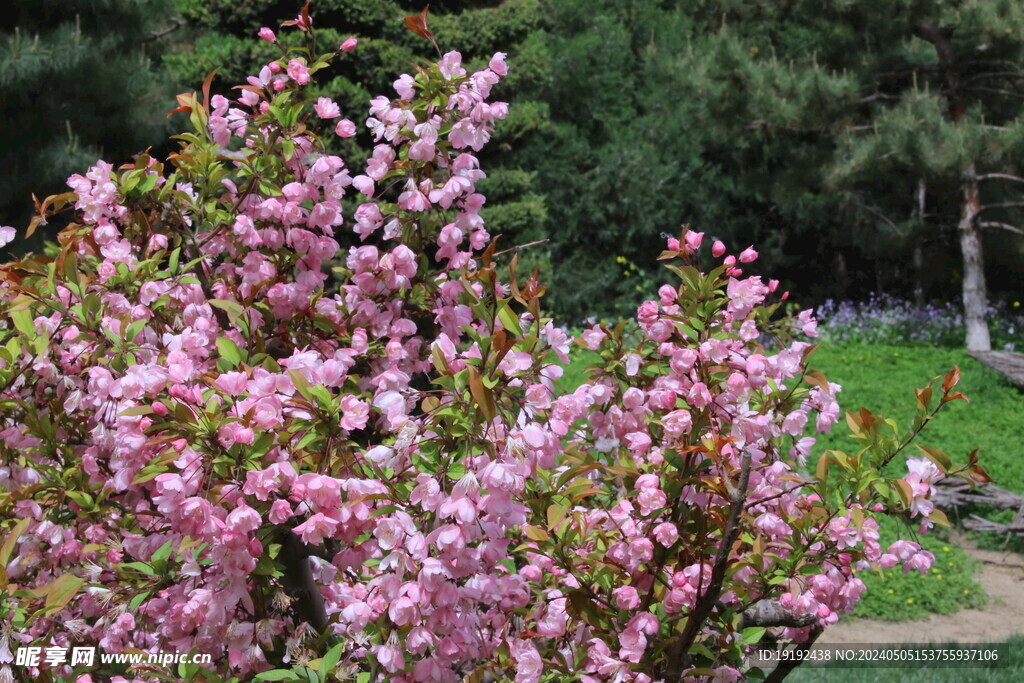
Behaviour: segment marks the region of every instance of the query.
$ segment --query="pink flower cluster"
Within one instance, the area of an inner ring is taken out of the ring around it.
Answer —
[[[784,634],[798,640],[853,608],[865,588],[854,573],[873,565],[925,570],[932,558],[911,542],[880,549],[877,523],[860,502],[830,509],[803,468],[815,440],[804,432],[828,430],[838,419],[837,384],[804,382],[808,342],[761,344],[763,336],[780,331],[767,306],[779,283],[742,273],[758,256],[752,247],[732,257],[719,242],[710,251],[723,265],[710,276],[693,267],[704,236],[690,231],[667,245],[684,283],[639,306],[635,331],[592,326],[576,343],[602,354],[591,380],[571,393],[559,387],[572,340],[540,312],[538,283],[500,283],[488,252],[477,156],[508,107],[490,96],[507,71],[503,53],[471,72],[456,51],[394,84],[397,97],[373,99],[365,127],[376,143],[366,163],[350,167],[305,126],[346,137],[356,132],[335,101],[321,97],[304,120],[300,99],[318,64],[293,51],[250,77],[236,100],[179,98],[201,124],[175,158],[173,175],[148,156],[121,170],[102,163],[70,180],[83,226],[64,233],[62,267],[6,276],[0,299],[12,338],[0,355],[1,434],[3,511],[28,522],[11,531],[5,580],[37,591],[44,603],[0,591],[0,614],[18,608],[31,616],[9,629],[13,644],[94,642],[107,650],[212,652],[222,674],[248,677],[275,667],[302,666],[325,653],[312,650],[321,629],[347,671],[378,666],[393,681],[457,681],[486,664],[524,683],[536,683],[549,666],[584,681],[650,681],[666,667],[661,641],[701,610],[723,561],[730,578],[699,626],[700,639],[730,653],[735,612],[768,598],[813,623]],[[340,288],[328,292],[326,266],[339,255],[344,199],[356,203]],[[936,471],[911,460],[912,513],[926,515]],[[711,665],[722,679],[736,678],[742,662],[725,654]],[[739,504],[741,535],[727,539],[725,521]],[[791,323],[813,337],[814,319],[807,312]],[[78,589],[52,598],[69,576]],[[292,24],[308,32],[311,20],[303,13]],[[0,677],[10,657],[0,649]]]

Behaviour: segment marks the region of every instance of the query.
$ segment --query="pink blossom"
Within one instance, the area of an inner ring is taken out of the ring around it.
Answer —
[[[338,525],[338,521],[319,512],[309,517],[305,522],[293,528],[293,532],[301,536],[304,543],[313,545],[317,545],[321,543],[325,537],[332,537]]]
[[[758,252],[753,249],[753,247],[749,247],[739,254],[739,261],[742,263],[750,263],[754,261],[758,258]]]
[[[327,97],[319,97],[316,104],[314,106],[314,110],[321,119],[330,119],[339,117],[341,115],[339,107],[334,101]]]
[[[357,39],[354,37],[349,37],[341,44],[339,49],[344,52],[349,52],[353,51],[356,47],[358,43]]]
[[[299,85],[305,85],[309,83],[310,79],[308,68],[304,62],[297,59],[293,59],[288,62],[287,69],[287,75]]]
[[[334,132],[338,137],[346,138],[354,136],[356,132],[356,128],[353,122],[347,119],[341,119],[337,124]]]
[[[678,530],[675,525],[670,522],[663,522],[654,528],[653,534],[658,542],[666,548],[671,547],[679,537]]]
[[[276,36],[273,30],[268,27],[263,27],[259,30],[258,34],[260,38],[268,42],[273,43],[277,41]]]

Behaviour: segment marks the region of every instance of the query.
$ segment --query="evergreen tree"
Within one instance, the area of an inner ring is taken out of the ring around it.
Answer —
[[[116,163],[128,160],[129,156],[166,139],[166,112],[173,107],[173,95],[159,65],[153,61],[174,28],[173,7],[168,0],[9,0],[0,19],[0,161],[0,224],[24,225],[32,211],[32,192],[40,198],[59,190],[70,174],[83,171],[100,156]],[[9,247],[13,253],[24,249],[27,245],[20,243]]]
[[[1024,37],[1021,33],[1024,7],[1002,0],[875,2],[795,2],[743,3],[705,16],[706,31],[679,77],[690,96],[706,96],[697,121],[709,139],[726,141],[722,147],[704,146],[704,157],[733,172],[742,167],[767,179],[770,203],[782,214],[788,235],[814,234],[823,246],[841,248],[852,240],[861,252],[878,259],[877,250],[895,250],[903,264],[913,259],[919,273],[914,287],[923,298],[924,245],[958,237],[961,264],[955,277],[961,284],[968,329],[967,348],[980,351],[990,347],[984,316],[987,297],[981,231],[1022,234],[1020,159],[1024,137],[1021,117],[1024,98]],[[1007,244],[1000,235],[988,239],[1006,258],[1002,264],[1020,268],[1020,242]]]

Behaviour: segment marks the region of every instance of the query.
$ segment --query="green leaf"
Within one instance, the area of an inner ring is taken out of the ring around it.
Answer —
[[[177,273],[180,257],[181,249],[177,248],[172,251],[169,257],[168,266],[168,271],[173,274]]]
[[[244,316],[245,312],[241,305],[234,301],[219,299],[212,299],[207,302],[212,306],[216,307],[226,312],[232,324],[236,324],[238,319]]]
[[[268,671],[255,675],[254,680],[267,681],[289,681],[302,680],[298,674],[292,670],[278,669]]]
[[[36,329],[33,321],[32,312],[28,309],[22,309],[9,312],[9,316],[17,329],[30,338],[36,336]]]
[[[70,574],[64,574],[48,584],[33,591],[39,598],[45,596],[44,616],[49,616],[58,612],[66,606],[86,582],[83,578]]]
[[[237,367],[242,361],[242,353],[238,346],[232,340],[225,337],[219,337],[215,343],[221,357],[230,362],[232,367]]]
[[[744,642],[748,644],[755,644],[759,642],[766,632],[767,629],[763,627],[750,627],[742,630],[741,634]]]
[[[330,674],[332,674],[336,668],[341,656],[344,644],[339,642],[326,653],[320,663],[318,670],[321,682],[326,683]]]

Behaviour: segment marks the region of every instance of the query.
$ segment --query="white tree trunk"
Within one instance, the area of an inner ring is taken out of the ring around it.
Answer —
[[[958,225],[963,262],[963,286],[962,290],[966,329],[966,343],[968,351],[990,351],[991,347],[989,328],[984,316],[987,305],[987,299],[981,239],[976,219],[980,211],[977,174],[973,162],[964,172],[963,198],[961,219]]]

